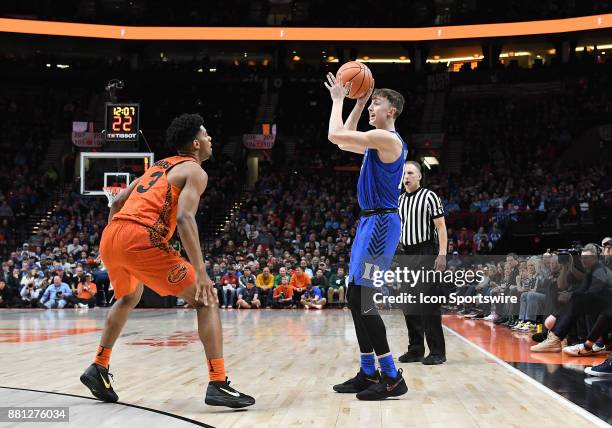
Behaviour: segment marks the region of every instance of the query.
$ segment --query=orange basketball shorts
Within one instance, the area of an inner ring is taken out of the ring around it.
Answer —
[[[167,243],[155,238],[146,227],[130,221],[117,220],[110,223],[103,231],[100,246],[100,256],[106,268],[117,299],[135,291],[138,283],[142,283],[162,296],[171,295],[176,295],[196,281],[195,268]]]

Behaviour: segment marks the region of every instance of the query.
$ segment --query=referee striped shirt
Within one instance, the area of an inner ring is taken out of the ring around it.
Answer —
[[[401,241],[402,245],[407,246],[419,244],[428,241],[433,240],[436,235],[433,219],[444,216],[444,210],[440,198],[432,191],[421,187],[414,192],[410,193],[402,193],[399,198],[399,213],[401,221]]]

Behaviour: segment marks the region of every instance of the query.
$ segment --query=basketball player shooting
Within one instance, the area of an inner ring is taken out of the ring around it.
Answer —
[[[373,272],[389,270],[400,236],[400,220],[398,212],[398,204],[406,147],[403,141],[395,129],[395,121],[401,112],[404,104],[404,97],[392,89],[378,89],[373,91],[373,82],[367,94],[358,99],[346,122],[343,123],[342,114],[344,98],[351,91],[350,84],[344,85],[341,78],[329,73],[325,85],[329,91],[333,103],[329,122],[328,139],[342,150],[364,155],[358,181],[358,200],[361,210],[359,225],[351,250],[347,297],[354,323],[360,351],[360,369],[356,376],[332,388],[338,393],[356,393],[359,400],[381,400],[406,394],[407,388],[401,369],[397,370],[387,341],[385,325],[374,303],[374,295],[377,291],[373,284]],[[356,131],[357,124],[371,94],[372,100],[368,108],[370,125],[376,129],[365,132]],[[375,367],[375,356],[379,363],[382,374]]]
[[[80,379],[90,390],[95,397],[108,402],[116,402],[118,398],[110,383],[109,362],[112,349],[132,310],[140,301],[144,284],[162,296],[175,295],[189,303],[197,312],[199,338],[204,346],[209,374],[209,381],[205,401],[208,405],[238,408],[254,405],[255,400],[229,386],[224,367],[222,333],[216,290],[205,269],[195,217],[200,198],[206,189],[208,177],[200,164],[212,156],[212,141],[203,125],[203,118],[196,114],[184,114],[173,120],[167,131],[167,139],[176,149],[179,155],[160,160],[119,194],[110,209],[108,224],[103,233],[100,245],[100,255],[107,269],[117,300],[109,312],[94,361],[85,371]],[[185,260],[167,243],[177,227],[189,261]]]

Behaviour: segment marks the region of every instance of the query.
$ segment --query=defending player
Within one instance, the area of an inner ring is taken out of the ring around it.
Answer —
[[[390,89],[370,89],[367,95],[359,99],[345,123],[342,118],[343,101],[350,88],[344,86],[342,80],[338,80],[329,72],[325,86],[329,90],[333,102],[329,125],[328,138],[342,150],[364,155],[358,182],[358,201],[362,212],[356,236],[351,249],[347,298],[354,322],[361,355],[361,366],[358,374],[345,382],[334,386],[335,391],[343,393],[357,393],[357,398],[363,400],[379,400],[404,394],[408,391],[401,370],[397,370],[387,341],[385,325],[374,303],[373,295],[378,291],[373,287],[373,275],[375,271],[385,271],[389,269],[400,238],[400,224],[398,205],[406,147],[394,126],[395,120],[401,112],[404,104],[404,96]],[[366,132],[355,131],[359,118],[371,94],[372,102],[368,108],[370,125],[377,128]],[[375,366],[375,354],[382,372],[381,376]]]
[[[250,396],[240,393],[230,386],[225,373],[222,345],[222,331],[215,289],[205,270],[195,217],[200,198],[206,188],[208,177],[200,164],[212,155],[211,139],[203,125],[203,118],[196,114],[184,114],[173,120],[167,131],[167,141],[177,149],[178,155],[158,161],[120,193],[110,209],[109,222],[101,238],[100,253],[114,288],[117,300],[109,312],[95,359],[80,378],[96,398],[115,403],[119,398],[110,385],[108,368],[112,349],[132,309],[138,304],[145,284],[160,295],[174,295],[183,299],[196,309],[199,335],[205,349],[210,381],[206,393],[205,402],[210,405],[237,408],[253,405],[256,401]],[[190,262],[184,259],[168,243],[176,227]]]

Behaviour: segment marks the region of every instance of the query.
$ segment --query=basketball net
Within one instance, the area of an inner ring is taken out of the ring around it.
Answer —
[[[119,194],[122,189],[122,187],[118,186],[107,186],[102,188],[109,202],[107,207],[111,207],[114,201],[115,201]]]

